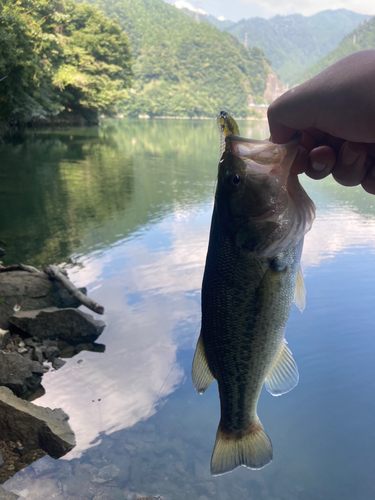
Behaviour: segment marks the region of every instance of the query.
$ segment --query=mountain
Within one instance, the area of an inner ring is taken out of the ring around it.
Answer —
[[[322,59],[303,73],[297,83],[300,83],[314,76],[338,60],[352,53],[363,50],[371,49],[375,49],[375,16],[369,20],[364,22],[356,29],[347,35],[335,49],[328,54]]]
[[[199,8],[195,7],[190,3],[185,0],[176,0],[173,4],[176,8],[180,9],[193,18],[198,22],[203,21],[210,23],[216,27],[221,30],[227,30],[236,24],[235,22],[228,20],[224,18],[218,18],[210,14]]]
[[[247,50],[231,33],[219,30],[210,24],[196,21],[177,8],[160,0],[89,0],[109,17],[116,20],[130,39],[133,56],[135,61],[133,67],[134,80],[123,109],[124,114],[132,116],[144,115],[155,116],[215,116],[221,108],[226,108],[236,116],[246,116],[251,114],[249,103],[254,102],[262,103],[268,75],[272,72],[262,49],[255,47]]]
[[[308,17],[298,14],[287,16],[276,16],[270,19],[254,18],[241,21],[227,29],[243,43],[245,42],[245,36],[247,32],[247,47],[258,46],[264,50],[266,55],[271,61],[274,70],[285,84],[289,84],[298,79],[301,74],[310,66],[316,63],[336,47],[342,39],[362,22],[370,17],[343,9],[337,10],[327,10]]]

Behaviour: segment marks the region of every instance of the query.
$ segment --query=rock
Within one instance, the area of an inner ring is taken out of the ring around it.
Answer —
[[[93,500],[124,500],[124,496],[123,491],[118,488],[114,487],[105,487],[95,496]]]
[[[0,487],[0,500],[16,500],[20,498],[17,494],[10,492],[9,492],[6,490],[1,486]]]
[[[67,422],[69,417],[60,409],[53,410],[36,406],[32,403],[22,400],[14,395],[7,387],[0,387],[0,434],[3,440],[20,441],[23,446],[39,448],[45,451],[53,458],[58,458],[64,455],[75,446],[75,437]]]
[[[59,308],[76,307],[80,305],[59,283],[50,279],[45,273],[31,273],[23,271],[13,271],[9,272],[0,273],[0,297],[4,299],[0,308],[0,328],[7,329],[9,319],[14,313],[13,307],[19,303],[22,307],[22,311],[41,309],[54,306]],[[86,288],[79,288],[80,291],[86,294]]]
[[[5,386],[12,390],[15,394],[20,395],[30,389],[32,390],[39,386],[41,381],[41,377],[45,372],[43,365],[36,361],[32,361],[17,352],[12,352],[6,353],[0,350],[0,385]]]
[[[66,364],[66,361],[63,360],[59,358],[54,358],[52,362],[52,367],[56,370],[60,369],[60,368]]]
[[[10,333],[8,330],[4,330],[0,328],[0,348],[5,347],[8,343],[10,335]]]
[[[111,464],[102,468],[93,478],[93,482],[99,483],[103,483],[111,480],[118,476],[119,472],[120,474],[120,469],[116,466],[112,464]]]
[[[52,473],[56,472],[59,468],[59,463],[48,456],[46,456],[33,463],[31,466],[37,476],[40,476],[44,474]]]
[[[4,465],[4,460],[2,455],[0,451],[0,467],[3,467]]]
[[[60,351],[57,346],[48,346],[45,350],[45,355],[48,361],[52,361],[53,359],[58,357],[61,354]]]
[[[40,363],[43,363],[44,359],[43,350],[39,347],[35,347],[34,350],[33,355],[33,359]]]
[[[51,307],[45,309],[22,311],[17,312],[9,319],[10,323],[31,335],[40,339],[58,339],[70,342],[80,343],[82,342],[92,342],[96,340],[102,332],[106,324],[102,321],[93,319],[93,317],[73,308],[59,309],[55,307]]]

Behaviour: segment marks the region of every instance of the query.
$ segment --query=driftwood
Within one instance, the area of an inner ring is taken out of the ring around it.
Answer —
[[[45,273],[53,279],[57,280],[71,295],[83,305],[95,312],[99,314],[104,314],[104,307],[98,304],[86,296],[76,288],[62,270],[61,270],[56,266],[52,265],[44,269],[44,274]]]
[[[17,271],[25,271],[33,273],[40,273],[40,271],[34,267],[20,263],[21,264],[17,264],[5,266],[0,266],[0,273],[4,272]]]

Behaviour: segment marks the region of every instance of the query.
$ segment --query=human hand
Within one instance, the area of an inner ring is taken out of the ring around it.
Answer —
[[[362,185],[367,192],[375,195],[375,50],[356,52],[342,59],[311,79],[299,86],[288,91],[271,104],[268,111],[268,117],[272,141],[280,144],[288,142],[297,130],[302,130],[302,137],[298,153],[292,167],[292,172],[297,173],[304,172],[313,179],[322,179],[331,173],[337,182],[346,186]]]

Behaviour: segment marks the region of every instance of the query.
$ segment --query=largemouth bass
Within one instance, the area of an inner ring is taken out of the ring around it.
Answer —
[[[233,125],[225,128],[228,115],[221,112],[218,118],[219,129],[225,137],[225,148],[220,159],[208,250],[202,286],[202,323],[192,368],[193,385],[201,395],[213,380],[217,380],[220,399],[221,416],[211,461],[211,474],[217,475],[226,473],[241,465],[254,469],[261,469],[273,460],[272,445],[257,415],[257,405],[263,383],[272,395],[278,396],[292,390],[298,383],[298,369],[284,338],[285,330],[293,300],[302,311],[305,304],[305,291],[300,264],[304,236],[310,229],[315,216],[315,206],[300,184],[296,175],[290,175],[290,168],[297,152],[300,139],[298,134],[286,145],[278,145],[268,141],[257,141],[226,133]]]

